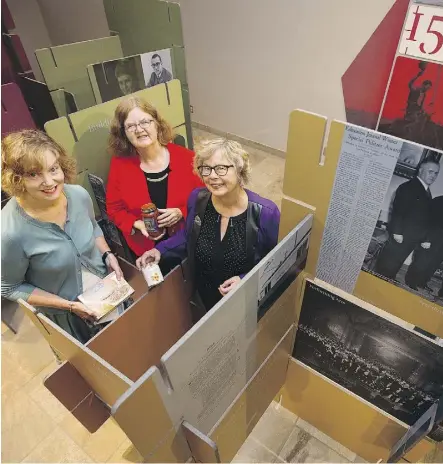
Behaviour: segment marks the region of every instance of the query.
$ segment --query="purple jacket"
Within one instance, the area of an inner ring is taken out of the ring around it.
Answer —
[[[249,270],[251,269],[276,246],[278,239],[280,212],[276,204],[269,200],[264,198],[253,192],[246,190],[248,197],[248,205],[246,235],[246,242]],[[194,252],[205,210],[210,197],[210,192],[205,188],[198,188],[192,191],[188,199],[187,210],[186,227],[168,239],[160,243],[155,247],[163,254],[171,251],[183,258],[188,256],[191,272],[194,273]],[[244,278],[244,274],[239,277]]]

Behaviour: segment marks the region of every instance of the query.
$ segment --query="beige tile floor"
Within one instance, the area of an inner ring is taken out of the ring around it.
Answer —
[[[42,383],[44,377],[53,371],[56,366],[52,353],[37,329],[25,318],[20,323],[19,332],[15,335],[2,324],[2,411],[2,443],[1,462],[139,462],[140,457],[125,435],[111,418],[94,435],[85,430],[45,388]],[[272,403],[235,458],[234,462],[364,462],[356,455],[276,403]],[[280,206],[281,202],[284,165],[283,159],[256,149],[250,149],[252,169],[252,180],[250,189],[274,201]],[[195,130],[195,139],[213,136],[200,130]]]

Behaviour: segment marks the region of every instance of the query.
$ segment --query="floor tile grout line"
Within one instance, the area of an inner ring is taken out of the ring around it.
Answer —
[[[300,419],[308,424],[323,435],[324,435],[334,441],[341,446],[347,449],[352,453],[356,455],[352,461],[340,452],[333,449],[333,448],[320,438],[314,435],[310,432],[309,432],[302,427],[298,426],[301,430],[303,430],[314,438],[316,439],[326,446],[331,450],[351,463],[353,463],[355,458],[357,457],[357,453],[356,453],[351,450],[347,448],[339,442],[323,432],[308,422],[303,419],[299,416],[298,417],[296,423],[297,426],[299,419]]]
[[[270,449],[264,444],[257,439],[251,435],[250,434],[250,438],[257,444],[258,444],[274,456],[278,458],[280,460],[284,462],[286,462],[278,455]]]

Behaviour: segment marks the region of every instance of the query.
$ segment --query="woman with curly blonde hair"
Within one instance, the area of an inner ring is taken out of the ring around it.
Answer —
[[[158,218],[160,227],[166,228],[170,236],[183,226],[186,215],[186,201],[192,190],[202,183],[192,170],[193,151],[171,143],[173,134],[170,126],[152,105],[136,96],[124,99],[116,108],[109,139],[109,151],[112,156],[107,186],[107,212],[111,220],[122,232],[129,246],[136,256],[140,256],[143,252],[152,248],[155,243],[154,238],[150,237],[141,218],[141,207],[148,203],[154,203],[161,213]]]
[[[280,215],[278,208],[274,203],[245,188],[250,178],[250,167],[249,156],[239,143],[220,138],[204,141],[196,151],[194,162],[194,168],[205,184],[206,188],[195,189],[191,194],[188,201],[188,212],[185,230],[165,241],[158,244],[156,248],[146,252],[137,261],[137,266],[141,268],[151,261],[159,262],[165,253],[180,250],[183,255],[187,254],[191,272],[194,274],[198,300],[208,312],[220,299],[234,289],[244,275],[248,272],[277,244]]]
[[[94,313],[77,300],[86,285],[106,275],[107,271],[115,271],[119,279],[122,274],[117,259],[111,252],[95,219],[91,198],[85,189],[78,185],[71,185],[76,176],[75,160],[69,156],[63,148],[43,132],[35,130],[24,130],[7,135],[2,141],[2,188],[11,198],[1,212],[1,237],[2,241],[1,266],[1,296],[14,301],[22,299],[32,305],[81,342],[86,343],[96,331],[84,321],[96,319]]]

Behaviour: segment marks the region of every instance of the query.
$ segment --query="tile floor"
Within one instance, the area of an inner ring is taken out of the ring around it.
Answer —
[[[267,462],[308,463],[343,463],[366,462],[351,451],[344,447],[274,401],[269,407],[233,460],[234,463],[246,462],[261,463]]]

